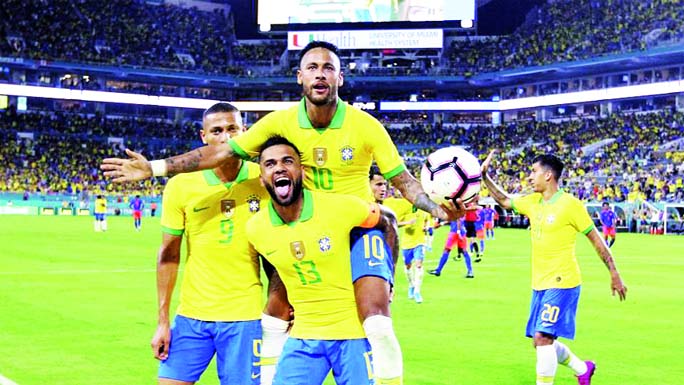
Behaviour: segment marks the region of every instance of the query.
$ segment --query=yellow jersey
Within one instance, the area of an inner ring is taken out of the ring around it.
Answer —
[[[181,286],[180,301],[177,313],[190,318],[206,321],[242,321],[260,319],[262,311],[262,286],[260,278],[260,264],[258,258],[250,252],[245,230],[247,221],[261,210],[269,196],[259,181],[260,170],[258,165],[243,161],[235,182],[222,183],[212,169],[179,175],[169,179],[164,191],[161,221],[162,231],[177,236],[186,235],[187,258]]]
[[[94,212],[97,214],[106,214],[107,206],[107,202],[105,198],[100,198],[95,200],[95,205]]]
[[[289,300],[295,311],[296,319],[290,333],[291,337],[302,339],[333,340],[366,338],[358,316],[351,273],[350,252],[350,231],[355,227],[371,227],[377,224],[380,213],[378,204],[366,202],[357,197],[348,195],[314,192],[304,189],[303,207],[300,218],[296,221],[285,224],[271,204],[247,222],[247,237],[255,252],[260,254],[274,266],[286,288]]]
[[[403,198],[388,198],[382,203],[394,211],[398,223],[415,221],[411,224],[399,226],[399,232],[400,248],[403,250],[412,249],[420,245],[425,245],[424,227],[425,222],[429,214],[416,208],[412,203]]]
[[[329,126],[323,129],[317,129],[313,127],[306,113],[304,97],[299,105],[283,110],[271,112],[259,120],[245,133],[228,141],[233,150],[245,160],[256,156],[261,145],[271,136],[278,135],[285,137],[297,147],[301,153],[301,161],[305,168],[304,188],[314,191],[332,192],[357,196],[372,203],[373,197],[368,181],[368,173],[374,159],[384,176],[388,180],[401,173],[406,169],[402,159],[385,128],[372,116],[338,99],[337,109]]]
[[[532,251],[532,286],[534,290],[543,290],[551,288],[572,288],[581,284],[581,275],[575,252],[577,232],[587,234],[594,229],[594,224],[582,202],[573,196],[559,189],[548,202],[544,202],[541,193],[535,193],[519,198],[512,199],[511,203],[515,212],[526,216],[530,219]]]

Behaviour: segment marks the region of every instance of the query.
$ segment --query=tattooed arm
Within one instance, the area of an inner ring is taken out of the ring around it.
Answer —
[[[445,205],[446,204],[439,205],[430,199],[423,189],[422,186],[408,171],[404,171],[391,179],[392,185],[399,189],[403,197],[413,204],[417,208],[429,213],[434,217],[449,221],[457,219],[465,215],[466,210],[459,198],[455,204]]]
[[[105,176],[112,177],[114,182],[124,182],[141,180],[154,176],[168,176],[180,173],[185,173],[205,169],[212,169],[220,166],[229,161],[234,161],[238,159],[232,148],[228,145],[210,145],[198,148],[186,153],[162,160],[149,161],[142,155],[127,149],[126,152],[130,159],[110,158],[104,159],[100,167],[105,171]],[[234,163],[239,167],[239,162]]]

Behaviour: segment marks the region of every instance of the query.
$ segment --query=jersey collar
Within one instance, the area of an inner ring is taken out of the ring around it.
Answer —
[[[557,192],[546,202],[543,199],[543,195],[540,199],[540,203],[543,204],[552,204],[559,200],[562,195],[563,195],[564,191],[562,188],[559,188]]]
[[[337,98],[337,108],[332,120],[328,127],[320,129],[321,128],[317,128],[317,130],[324,130],[328,128],[335,129],[341,128],[346,114],[346,103]],[[306,110],[306,106],[305,97],[303,97],[300,102],[298,109],[298,115],[299,127],[309,129],[314,129],[314,128],[308,117]]]
[[[293,226],[299,222],[303,222],[308,220],[312,218],[313,212],[313,198],[311,193],[308,189],[303,189],[303,206],[301,214],[299,219],[289,223],[286,225]],[[269,205],[269,214],[272,226],[279,226],[287,224],[284,222],[275,209],[273,205],[272,199]]]
[[[216,174],[213,169],[203,170],[203,175],[206,181],[209,186],[214,186],[222,184],[227,188],[230,188],[234,183],[236,184],[240,183],[248,178],[248,171],[247,162],[242,161],[237,175],[236,180],[223,183],[220,179]]]

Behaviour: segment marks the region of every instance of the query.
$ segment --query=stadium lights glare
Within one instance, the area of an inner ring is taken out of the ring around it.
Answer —
[[[610,88],[540,96],[527,97],[515,99],[509,99],[497,101],[467,101],[463,102],[451,101],[436,102],[380,101],[380,111],[505,111],[593,102],[672,94],[684,92],[684,80],[671,81]]]
[[[196,109],[205,109],[221,100],[200,99],[146,95],[137,94],[97,91],[77,90],[58,88],[5,84],[0,84],[0,94],[4,95],[66,100],[77,100],[95,102],[116,103]],[[261,111],[268,112],[283,109],[296,105],[298,101],[289,102],[231,101],[234,106],[243,111],[251,111],[256,112]]]
[[[381,101],[379,110],[385,111],[506,111],[592,102],[671,94],[684,92],[684,80],[671,81],[576,92],[493,101],[442,101],[438,102],[418,101]],[[33,97],[53,99],[157,106],[196,109],[205,109],[220,100],[159,96],[112,92],[79,90],[8,84],[0,84],[0,95]],[[298,101],[267,102],[255,101],[230,101],[242,111],[265,112],[283,109],[296,105]]]

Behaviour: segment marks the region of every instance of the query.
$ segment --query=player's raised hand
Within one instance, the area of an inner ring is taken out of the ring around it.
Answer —
[[[611,287],[613,296],[618,295],[621,302],[626,299],[627,288],[622,281],[619,274],[611,274]]]
[[[151,347],[155,358],[161,360],[166,360],[168,356],[171,336],[170,329],[168,324],[159,324],[154,336],[151,342]]]
[[[152,169],[150,163],[143,155],[130,150],[126,149],[126,153],[129,157],[129,159],[116,158],[105,158],[100,166],[101,169],[105,171],[104,174],[107,177],[112,178],[112,181],[117,183],[142,180],[152,176]]]
[[[486,173],[487,172],[493,158],[498,151],[496,149],[492,150],[491,150],[486,159],[482,162],[481,166],[481,170],[482,174]]]

